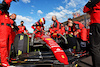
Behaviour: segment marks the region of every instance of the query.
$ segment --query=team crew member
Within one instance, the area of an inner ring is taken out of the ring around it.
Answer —
[[[68,28],[68,33],[73,35],[77,37],[78,38],[82,39],[83,41],[87,41],[87,33],[86,29],[83,24],[77,21],[74,21],[74,23],[70,17],[68,20],[68,24],[69,30]]]
[[[86,42],[87,42],[87,31],[83,24],[77,21],[75,21],[73,22],[71,18],[68,19],[68,26],[69,26],[68,34],[75,35],[73,36],[75,40],[75,37],[76,37],[80,45],[80,47],[77,46],[77,42],[76,41],[72,41],[76,43],[77,51],[79,51],[81,47],[81,50],[86,51],[86,47],[87,47]],[[74,36],[76,36],[74,37]]]
[[[61,23],[59,22],[58,21],[56,17],[57,16],[52,16],[53,26],[53,33],[61,33]]]
[[[91,19],[90,26],[90,39],[89,37],[90,41],[90,44],[91,48],[90,48],[92,55],[93,67],[100,67],[100,0],[89,0],[89,1],[84,7],[83,12],[85,13],[89,13],[90,15],[90,21]]]
[[[68,32],[69,28],[67,24],[65,24],[65,34],[68,35]]]
[[[16,35],[16,34],[19,29],[17,26],[16,21],[15,23],[16,18],[16,14],[13,13],[10,17],[10,18],[13,23],[13,25],[11,25],[11,29],[12,27],[11,32],[12,38],[11,38],[14,43],[14,39]]]
[[[65,25],[64,27],[63,23],[61,23],[61,34],[64,35],[65,33]]]
[[[22,24],[24,24],[24,21],[21,21],[21,23],[18,27],[19,29],[17,33],[18,34],[25,33],[23,32],[27,31],[26,27]]]
[[[10,43],[9,41],[9,46],[8,50],[11,51],[14,49],[10,47],[13,47],[14,40],[17,32],[19,29],[17,26],[16,21],[15,23],[16,18],[16,14],[12,13],[14,14],[10,15],[10,22],[14,22],[13,23],[11,26],[11,36],[10,34],[9,39]],[[11,53],[9,52],[8,51],[8,56],[10,56],[9,54]],[[12,57],[15,55],[13,54],[11,56]]]
[[[52,24],[51,27],[49,29],[48,33],[49,35],[53,33],[53,28],[52,30],[53,26]]]
[[[34,33],[38,33],[39,31],[39,34],[42,30],[43,33],[44,29],[45,20],[46,19],[42,18],[40,19],[39,20],[39,21],[32,25],[33,30],[34,28]],[[36,26],[36,28],[33,27]]]
[[[8,11],[10,4],[12,1],[13,0],[3,0],[2,4],[0,6],[0,50],[1,60],[2,66],[6,67],[10,66],[7,60],[8,55],[7,57],[9,50],[8,51],[9,42],[8,44],[9,40],[9,36],[11,35],[11,24],[13,24],[13,22],[10,22],[9,14]]]

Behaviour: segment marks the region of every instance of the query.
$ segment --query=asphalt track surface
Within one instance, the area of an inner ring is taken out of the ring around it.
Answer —
[[[91,56],[88,57],[83,59],[78,63],[80,67],[92,67],[92,60]]]

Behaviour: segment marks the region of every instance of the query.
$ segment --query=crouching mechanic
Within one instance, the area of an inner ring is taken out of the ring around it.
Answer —
[[[42,19],[39,19],[39,21],[32,25],[32,27],[34,30],[33,34],[34,33],[35,34],[36,33],[40,34],[38,35],[44,34],[45,31],[44,30],[45,19],[44,18],[40,18]],[[33,27],[36,26],[36,28]]]
[[[8,48],[9,44],[9,37],[11,34],[11,24],[12,24],[14,23],[10,22],[9,13],[8,12],[10,5],[10,3],[13,1],[11,0],[3,0],[2,4],[0,6],[0,48],[1,60],[2,66],[7,67],[9,67],[10,66],[7,60],[9,59],[7,59],[8,55],[7,57],[8,53],[9,52],[10,52]]]
[[[77,21],[74,21],[74,23],[70,17],[68,20],[68,25],[69,29],[68,30],[68,34],[71,34],[75,36],[79,42],[83,50],[85,50],[86,46],[87,36],[87,31],[83,24]]]

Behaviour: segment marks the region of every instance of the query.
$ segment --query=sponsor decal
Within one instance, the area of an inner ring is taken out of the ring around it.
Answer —
[[[55,53],[60,52],[64,52],[64,51],[58,48],[57,47],[56,51],[53,52]]]
[[[5,15],[5,19],[8,19],[8,17],[9,16]]]
[[[26,58],[24,61],[28,61]]]
[[[20,35],[20,40],[23,40],[24,36],[23,38],[23,35]]]
[[[51,48],[57,47],[61,47],[59,46],[51,46]]]
[[[59,47],[61,46],[57,45],[57,43],[56,43],[52,40],[48,40],[48,46],[49,44],[50,48]]]
[[[46,38],[46,40],[53,40],[50,38]]]
[[[21,55],[22,53],[22,51],[18,50],[18,55]]]
[[[63,58],[65,58],[63,54],[62,57]]]
[[[17,61],[12,61],[12,63],[17,63]]]
[[[40,59],[26,59],[23,61],[40,61]]]
[[[22,27],[22,30],[24,30],[24,27]]]
[[[55,35],[57,35],[57,33],[52,34]]]
[[[7,18],[7,15],[4,16]]]
[[[89,35],[92,35],[92,33],[89,33]]]

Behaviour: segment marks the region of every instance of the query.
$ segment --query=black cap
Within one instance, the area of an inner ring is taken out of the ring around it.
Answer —
[[[20,21],[23,22],[25,21]]]
[[[68,20],[73,20],[70,18],[68,18]]]

